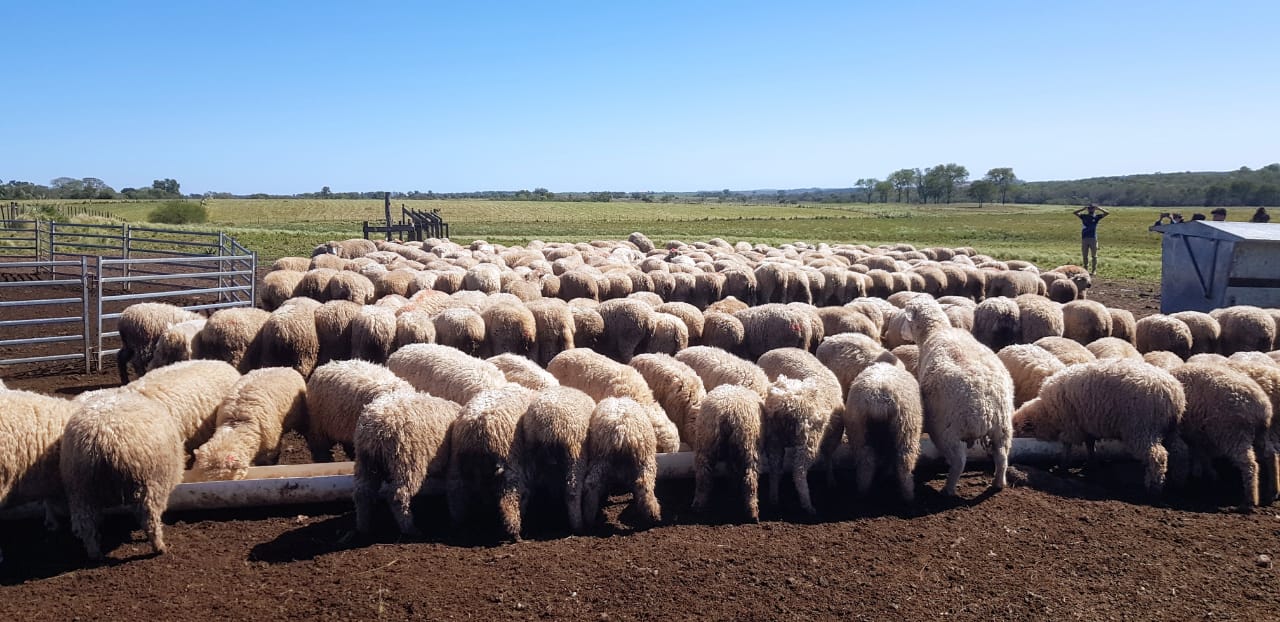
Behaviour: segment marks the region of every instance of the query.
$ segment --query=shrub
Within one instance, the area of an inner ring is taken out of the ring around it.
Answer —
[[[207,222],[208,218],[207,208],[197,203],[185,201],[168,201],[149,212],[147,218],[148,222],[167,224],[186,224]]]

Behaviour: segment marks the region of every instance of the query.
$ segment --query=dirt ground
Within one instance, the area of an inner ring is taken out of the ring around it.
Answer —
[[[631,525],[625,497],[614,497],[606,512],[608,524],[587,536],[570,536],[563,527],[563,512],[543,499],[523,543],[498,544],[485,520],[460,533],[449,530],[442,498],[425,498],[416,507],[424,539],[400,539],[386,514],[373,541],[353,537],[354,518],[348,504],[167,515],[166,537],[171,553],[153,557],[130,521],[113,518],[106,531],[110,559],[99,566],[87,562],[69,532],[45,533],[38,520],[7,523],[0,532],[0,614],[22,620],[115,619],[528,619],[980,619],[1280,619],[1280,578],[1269,559],[1280,554],[1280,507],[1245,514],[1234,512],[1233,483],[1156,500],[1142,498],[1136,464],[1094,466],[1095,472],[1018,467],[1007,490],[987,491],[990,475],[974,468],[964,476],[960,501],[940,496],[941,474],[926,468],[918,474],[917,503],[903,506],[883,491],[868,499],[853,499],[844,480],[833,490],[815,476],[816,520],[765,505],[761,524],[737,524],[730,509],[705,518],[690,513],[691,481],[660,482],[663,522],[648,529]],[[87,376],[73,364],[0,370],[9,386],[67,395],[115,383],[115,369]],[[1158,297],[1150,285],[1102,282],[1092,297],[1146,316],[1158,309]],[[794,498],[784,483],[782,507],[793,507]],[[295,441],[287,461],[305,460]],[[722,496],[717,507],[732,508],[732,501]]]

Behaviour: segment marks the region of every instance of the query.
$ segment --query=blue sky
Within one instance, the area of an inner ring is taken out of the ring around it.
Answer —
[[[489,189],[664,190],[842,187],[901,168],[957,161],[977,177],[993,166],[1012,166],[1024,180],[1059,179],[1156,171],[1225,170],[1280,161],[1279,2],[1112,2],[458,2],[11,2],[0,7],[5,33],[0,50],[7,86],[0,100],[0,178],[46,182],[56,176],[99,177],[118,189],[165,177],[178,178],[184,191],[275,192],[378,190],[464,191]]]

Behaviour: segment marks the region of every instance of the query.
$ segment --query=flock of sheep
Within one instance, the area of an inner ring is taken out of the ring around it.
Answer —
[[[342,241],[319,247],[312,258],[282,258],[262,280],[263,309],[225,308],[206,318],[163,303],[134,304],[119,319],[121,387],[86,393],[71,400],[0,388],[0,504],[43,500],[50,529],[66,514],[91,558],[101,557],[98,529],[103,510],[123,504],[135,512],[156,552],[165,550],[160,515],[188,466],[207,479],[243,479],[251,465],[275,463],[284,431],[301,431],[315,460],[331,461],[335,445],[355,460],[357,528],[367,532],[374,503],[386,498],[402,532],[416,532],[410,503],[428,478],[443,479],[454,524],[479,511],[498,511],[506,537],[519,539],[522,517],[535,493],[562,499],[575,532],[592,526],[604,494],[619,487],[632,493],[641,518],[659,520],[656,454],[691,447],[695,457],[694,509],[705,510],[717,467],[739,488],[743,516],[758,518],[758,474],[768,473],[768,502],[778,504],[781,475],[789,470],[801,509],[814,513],[807,477],[846,441],[853,452],[857,493],[867,493],[879,473],[910,502],[923,432],[951,467],[942,492],[954,495],[970,444],[983,443],[995,459],[994,487],[1003,487],[1014,434],[1075,445],[1115,438],[1144,466],[1150,492],[1211,472],[1210,460],[1225,457],[1242,472],[1244,506],[1276,499],[1280,418],[1271,419],[1280,394],[1280,355],[1275,351],[1278,311],[1243,307],[1141,318],[1085,298],[1090,276],[1074,265],[1043,272],[1027,262],[994,260],[969,249],[790,244],[775,247],[717,240],[657,248],[639,232],[627,240],[502,247],[487,243]]]

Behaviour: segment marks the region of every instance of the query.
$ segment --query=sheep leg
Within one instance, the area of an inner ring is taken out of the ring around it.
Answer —
[[[1268,446],[1264,446],[1259,462],[1260,468],[1260,504],[1269,505],[1277,498],[1277,494],[1280,489],[1280,484],[1277,480],[1277,453]]]
[[[963,441],[954,441],[947,443],[940,443],[936,446],[949,466],[949,472],[942,493],[947,496],[956,496],[958,483],[966,465],[967,455],[967,447]]]
[[[856,491],[859,496],[865,496],[869,491],[875,474],[876,456],[872,448],[867,446],[867,428],[866,419],[858,418],[845,427],[845,432],[848,438],[849,444],[853,451],[856,477]]]
[[[100,524],[100,517],[97,511],[81,505],[73,499],[71,503],[70,519],[72,531],[81,541],[86,550],[88,558],[92,560],[101,560],[103,556],[101,550],[99,530]]]
[[[695,490],[692,505],[693,511],[702,513],[706,511],[712,487],[714,474],[713,463],[709,456],[702,452],[697,452],[694,459]]]
[[[785,454],[783,450],[775,447],[770,450],[766,456],[766,459],[769,466],[769,501],[770,505],[777,507],[779,501],[780,482],[784,464],[784,458]]]
[[[914,501],[914,492],[915,488],[914,471],[918,460],[919,452],[918,437],[903,440],[906,442],[900,444],[897,454],[897,475],[901,497],[903,501],[910,502]]]
[[[51,500],[46,500],[43,502],[44,508],[44,519],[43,524],[46,531],[55,532],[59,529],[61,522],[57,510],[55,502]]]
[[[651,524],[659,522],[661,518],[660,506],[655,494],[657,470],[656,456],[652,456],[645,459],[640,466],[638,476],[633,484],[633,499],[645,521]]]
[[[313,461],[317,463],[328,463],[333,462],[332,449],[332,443],[327,439],[321,436],[308,432],[305,439],[307,445]]]
[[[808,481],[808,472],[817,458],[806,448],[797,448],[794,453],[792,468],[792,479],[797,492],[801,508],[810,516],[815,515],[816,511],[812,503]]]
[[[401,533],[408,536],[419,536],[421,532],[416,527],[411,505],[414,494],[414,489],[408,482],[398,481],[393,482],[393,488],[388,502]]]
[[[149,486],[136,510],[139,520],[143,525],[144,531],[155,553],[162,554],[168,550],[163,538],[163,530],[162,515],[167,505],[168,494],[156,489],[163,488],[167,490],[172,490],[173,486],[164,487],[156,486]]]
[[[133,349],[126,344],[121,346],[116,355],[117,366],[121,385],[127,385],[129,382],[129,363],[135,354]]]
[[[820,455],[824,457],[826,462],[826,481],[828,486],[834,488],[836,484],[834,454],[842,439],[845,435],[845,428],[841,414],[833,414],[828,420],[819,444]]]
[[[579,458],[571,461],[568,467],[565,493],[569,524],[572,531],[578,533],[582,531],[583,525],[582,501],[583,491],[584,461]]]
[[[744,498],[745,506],[748,516],[752,522],[758,522],[759,518],[758,493],[759,459],[755,454],[745,458],[743,467],[742,494]]]
[[[584,481],[582,517],[585,526],[590,526],[595,524],[605,486],[605,463],[592,463],[589,468]]]
[[[521,501],[518,486],[513,482],[508,480],[503,483],[498,498],[498,505],[505,534],[509,539],[519,541],[521,533],[521,520],[520,509]]]
[[[1176,486],[1184,486],[1188,476],[1190,458],[1188,446],[1176,430],[1166,434],[1163,443],[1168,455],[1167,483]]]
[[[371,530],[371,523],[374,503],[378,497],[381,483],[381,478],[368,467],[365,461],[361,460],[356,462],[353,476],[354,484],[353,498],[356,516],[356,531],[367,535]]]
[[[997,489],[1004,489],[1007,485],[1007,477],[1008,457],[1011,449],[1012,441],[1012,434],[1007,434],[1000,438],[993,438],[991,443],[994,468],[993,487]]]
[[[1237,453],[1230,459],[1232,463],[1239,469],[1243,486],[1243,497],[1240,508],[1247,511],[1259,504],[1259,479],[1258,474],[1259,468],[1256,459],[1254,449],[1251,447]]]
[[[446,489],[448,509],[453,527],[460,528],[466,519],[468,498],[467,489],[461,475],[460,466],[451,462],[446,479]]]

